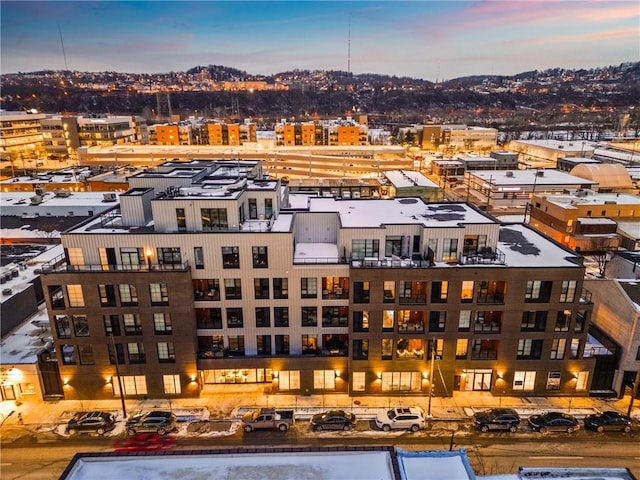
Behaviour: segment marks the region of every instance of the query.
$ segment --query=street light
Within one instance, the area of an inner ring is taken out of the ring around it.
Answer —
[[[572,412],[571,411],[572,403],[573,398],[576,393],[577,389],[578,373],[573,372],[573,376],[570,382],[570,396],[569,400],[568,413]],[[573,386],[572,390],[571,388],[571,383]]]

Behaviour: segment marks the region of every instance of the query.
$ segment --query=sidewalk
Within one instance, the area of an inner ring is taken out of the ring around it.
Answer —
[[[626,415],[631,397],[606,399],[586,397],[496,397],[487,392],[454,392],[453,397],[432,397],[431,405],[424,396],[350,397],[346,394],[305,395],[265,394],[261,386],[249,385],[216,387],[216,393],[208,392],[198,399],[171,399],[126,400],[126,412],[128,416],[139,411],[156,408],[173,410],[189,419],[227,420],[236,418],[244,411],[258,407],[293,408],[298,416],[305,417],[318,412],[334,408],[352,411],[362,418],[373,417],[381,409],[387,409],[397,406],[420,406],[435,421],[459,421],[468,419],[476,411],[494,407],[512,407],[524,417],[547,410],[558,410],[568,412],[580,418],[595,411],[614,410]],[[0,402],[1,443],[12,442],[25,437],[33,437],[45,427],[65,423],[76,411],[103,410],[118,412],[118,420],[124,420],[121,399],[116,398],[108,400],[81,401],[77,400],[62,400],[54,402],[27,399],[18,406],[15,401]],[[636,422],[640,422],[640,401],[636,400],[631,415]]]

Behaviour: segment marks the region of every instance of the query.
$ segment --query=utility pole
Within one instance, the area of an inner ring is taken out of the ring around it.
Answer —
[[[627,412],[627,416],[630,416],[633,406],[638,390],[638,385],[640,382],[640,368],[636,374],[636,375],[633,388],[632,390],[631,397],[628,408]]]
[[[431,415],[431,409],[432,399],[434,388],[434,372],[435,350],[436,343],[435,342],[435,338],[430,339],[431,347],[430,371],[429,375],[428,404],[427,416],[430,417]]]
[[[126,420],[127,416],[124,395],[122,381],[120,374],[118,361],[118,357],[115,344],[113,332],[111,332],[110,336],[113,350],[116,373],[117,378],[118,382],[120,397],[123,411],[123,415]]]

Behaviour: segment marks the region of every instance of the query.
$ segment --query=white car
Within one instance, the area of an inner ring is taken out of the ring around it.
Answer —
[[[414,432],[425,428],[426,422],[423,409],[416,407],[397,407],[377,415],[375,420],[377,427],[384,431],[389,431],[393,429],[401,429],[410,430]]]

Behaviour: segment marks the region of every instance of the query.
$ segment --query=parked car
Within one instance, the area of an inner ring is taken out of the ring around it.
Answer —
[[[584,424],[586,428],[600,432],[607,430],[618,430],[626,432],[630,432],[632,428],[632,423],[630,417],[626,416],[614,411],[605,411],[598,414],[591,414],[584,417]]]
[[[112,430],[115,428],[115,418],[111,413],[103,411],[78,412],[67,424],[66,431],[69,435],[74,435],[77,433],[96,433],[100,435]]]
[[[393,429],[406,429],[414,432],[425,428],[426,422],[423,410],[418,407],[412,407],[408,408],[401,407],[391,409],[383,413],[377,415],[375,420],[377,427],[385,431],[389,431]]]
[[[131,417],[127,420],[126,427],[127,434],[134,435],[140,432],[153,432],[164,435],[177,429],[177,418],[175,414],[170,411],[155,410],[135,415]]]
[[[344,410],[330,410],[325,412],[313,415],[310,421],[310,424],[313,429],[317,431],[328,430],[341,430],[348,431],[355,427],[356,422],[355,415],[349,412],[345,412]]]
[[[474,421],[476,426],[480,431],[485,432],[492,430],[507,430],[511,432],[516,432],[520,423],[520,418],[518,414],[515,410],[508,408],[493,408],[480,412],[474,413]]]
[[[550,431],[562,431],[572,433],[580,429],[579,421],[574,416],[561,412],[547,412],[540,415],[533,415],[528,418],[528,424],[531,429],[543,433]]]
[[[269,408],[259,408],[259,409],[245,413],[242,417],[242,427],[245,432],[250,432],[257,429],[277,429],[283,432],[287,430],[294,425],[295,421],[294,414],[294,410],[277,410]]]

